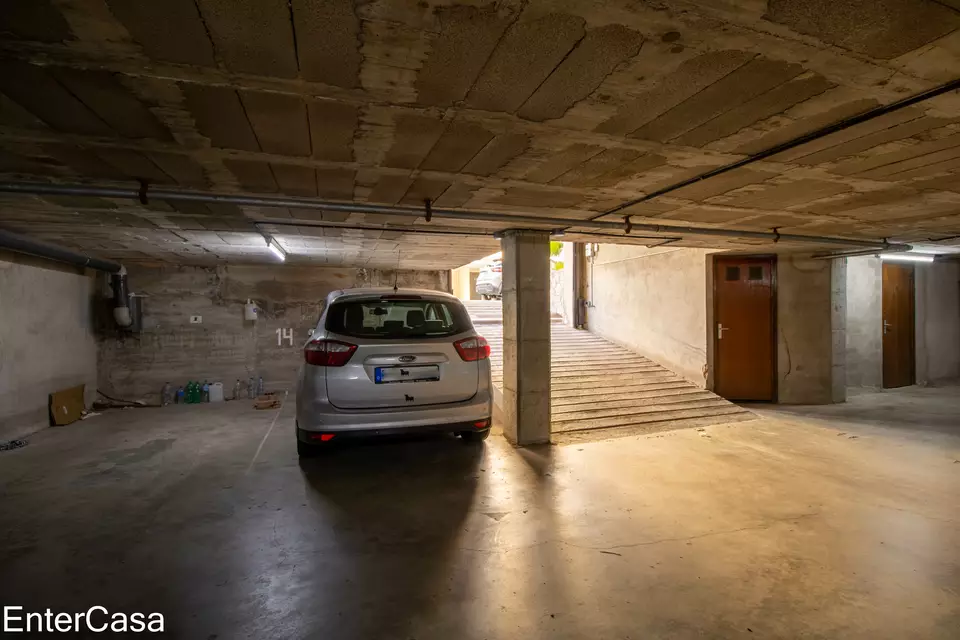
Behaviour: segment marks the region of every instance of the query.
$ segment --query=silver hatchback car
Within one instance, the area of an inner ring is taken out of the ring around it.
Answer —
[[[475,330],[466,309],[456,297],[437,291],[406,289],[353,289],[332,292],[325,300],[318,323],[304,349],[304,361],[299,374],[296,401],[296,422],[298,453],[302,456],[315,452],[317,445],[354,436],[365,436],[427,430],[457,432],[464,440],[481,441],[490,433],[492,410],[490,346]]]

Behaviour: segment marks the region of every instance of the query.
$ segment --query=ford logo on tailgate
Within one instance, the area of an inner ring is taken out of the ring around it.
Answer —
[[[403,355],[405,356],[401,356],[397,359],[401,362],[413,362],[416,360],[416,356],[408,355]]]

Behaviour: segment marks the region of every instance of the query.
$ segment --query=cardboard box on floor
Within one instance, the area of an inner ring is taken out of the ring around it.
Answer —
[[[51,393],[49,403],[51,424],[55,426],[63,426],[74,422],[80,419],[85,409],[84,397],[85,385],[80,385]]]

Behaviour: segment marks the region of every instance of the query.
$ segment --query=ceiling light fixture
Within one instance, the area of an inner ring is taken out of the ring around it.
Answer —
[[[281,261],[285,261],[286,253],[276,240],[273,238],[267,238],[267,245],[271,252],[278,257]]]
[[[930,255],[907,253],[891,253],[889,254],[881,254],[880,256],[882,261],[905,262],[926,263],[930,263],[934,262],[934,256]]]

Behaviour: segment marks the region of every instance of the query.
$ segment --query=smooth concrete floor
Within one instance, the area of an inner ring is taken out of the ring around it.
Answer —
[[[336,448],[302,465],[295,454],[290,400],[281,411],[253,411],[248,403],[115,411],[69,426],[41,431],[23,449],[0,453],[0,603],[34,610],[85,610],[96,603],[114,611],[164,612],[169,638],[449,639],[686,638],[960,638],[960,388],[858,396],[844,408],[761,409],[762,419],[732,425],[515,450],[499,436],[473,447],[452,438],[409,439]],[[881,402],[883,423],[860,418]]]

